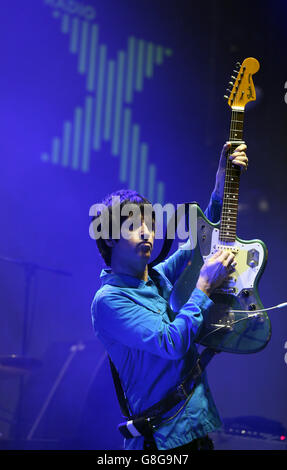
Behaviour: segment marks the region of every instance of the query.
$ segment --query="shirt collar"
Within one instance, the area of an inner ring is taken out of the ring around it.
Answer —
[[[135,277],[130,275],[124,274],[118,274],[112,273],[111,268],[104,268],[106,269],[102,269],[100,276],[102,283],[102,285],[107,284],[116,286],[121,287],[135,287],[133,288],[143,287],[146,285],[154,284],[150,276],[148,276],[148,281],[146,282]]]

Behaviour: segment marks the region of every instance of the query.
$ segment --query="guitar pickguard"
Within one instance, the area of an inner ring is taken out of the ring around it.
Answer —
[[[240,353],[250,353],[259,351],[266,345],[271,335],[270,322],[266,313],[249,317],[248,313],[263,308],[257,290],[257,284],[266,262],[266,246],[259,240],[244,241],[238,238],[233,242],[220,242],[219,237],[219,227],[209,223],[205,218],[199,216],[197,227],[197,240],[199,251],[204,262],[219,250],[226,250],[234,253],[236,264],[235,270],[223,284],[212,293],[211,298],[214,303],[205,317],[205,321],[199,336],[199,343],[222,351]]]
[[[217,250],[226,250],[234,253],[237,265],[235,270],[227,281],[222,286],[220,289],[216,289],[216,293],[239,295],[243,290],[252,289],[254,288],[256,278],[265,260],[265,254],[263,246],[259,241],[247,242],[237,240],[234,242],[220,242],[219,237],[219,228],[215,228],[206,223],[203,219],[198,219],[198,228],[197,239],[204,262],[210,257],[214,255]],[[210,243],[209,248],[205,242],[208,239]]]

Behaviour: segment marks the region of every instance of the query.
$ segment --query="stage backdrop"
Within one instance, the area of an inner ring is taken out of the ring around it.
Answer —
[[[10,374],[0,375],[0,430],[2,439],[8,440],[19,434],[23,438],[70,438],[66,433],[55,436],[43,424],[52,414],[53,402],[49,403],[38,426],[35,422],[56,379],[69,380],[67,375],[58,375],[66,364],[71,375],[74,367],[69,348],[74,344],[87,345],[80,368],[85,372],[85,381],[72,381],[75,398],[72,408],[79,406],[78,420],[85,436],[88,415],[100,416],[101,428],[93,427],[94,448],[118,448],[122,444],[115,428],[119,414],[114,393],[102,393],[112,387],[104,353],[93,334],[90,315],[90,304],[99,284],[99,274],[103,266],[94,241],[89,236],[89,208],[111,191],[122,188],[136,189],[155,202],[176,204],[196,200],[204,210],[212,191],[221,147],[228,138],[230,111],[223,96],[236,62],[250,56],[259,59],[261,69],[254,77],[258,100],[246,109],[246,125],[244,137],[248,145],[249,171],[241,179],[238,236],[244,239],[261,238],[269,249],[268,264],[260,284],[262,302],[267,307],[287,300],[285,267],[287,262],[286,179],[287,69],[284,54],[287,45],[285,21],[287,8],[284,1],[240,3],[240,15],[233,3],[225,1],[95,0],[16,0],[1,3],[0,30],[1,149],[0,170],[1,220],[0,243],[1,306],[0,321],[0,355],[22,354],[42,361],[42,366],[22,381]],[[210,384],[222,418],[254,417],[253,423],[278,423],[273,435],[280,436],[279,427],[287,428],[287,308],[270,312],[272,335],[270,343],[262,352],[247,357],[220,353],[209,367]],[[38,397],[31,415],[22,413],[20,427],[16,411],[20,389],[26,399]],[[53,375],[49,367],[50,359],[60,348],[62,356]],[[57,387],[53,398],[56,402],[61,393]],[[43,383],[41,393],[35,394],[39,383]],[[100,399],[90,400],[98,391]],[[81,394],[76,395],[77,387],[82,387]],[[105,408],[110,418],[105,420]]]

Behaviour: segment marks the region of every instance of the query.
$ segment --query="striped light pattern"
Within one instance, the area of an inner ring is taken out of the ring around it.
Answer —
[[[132,36],[128,38],[126,50],[119,50],[114,60],[108,57],[107,45],[101,43],[99,39],[99,25],[71,15],[54,10],[54,17],[60,21],[61,32],[68,37],[69,52],[77,56],[77,65],[78,73],[85,76],[87,94],[84,105],[75,107],[73,118],[64,122],[61,136],[56,136],[52,140],[50,153],[44,152],[41,156],[42,160],[56,164],[86,173],[90,171],[92,151],[101,151],[103,141],[109,142],[112,156],[120,159],[119,166],[119,181],[147,196],[152,201],[164,203],[164,182],[157,181],[156,166],[149,162],[149,147],[147,143],[142,141],[140,124],[134,122],[131,107],[135,94],[144,91],[144,81],[154,76],[156,66],[162,66],[166,57],[172,56],[172,51],[163,47]]]

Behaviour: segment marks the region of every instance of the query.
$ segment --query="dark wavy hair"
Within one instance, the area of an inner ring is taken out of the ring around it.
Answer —
[[[116,197],[120,205],[120,211],[124,205],[129,204],[134,204],[138,206],[142,212],[145,205],[151,205],[151,202],[146,198],[142,196],[137,192],[133,190],[127,189],[122,189],[111,193],[104,198],[101,204],[105,205],[108,211],[109,223],[109,233],[111,233],[112,222],[113,218],[112,213],[113,201],[112,197]],[[104,239],[100,237],[96,239],[97,246],[99,251],[107,266],[111,265],[112,248],[107,245]],[[121,216],[120,221],[120,226],[127,217]],[[97,214],[97,215],[93,217],[92,221],[98,218],[101,214]],[[99,225],[98,230],[102,229]]]

